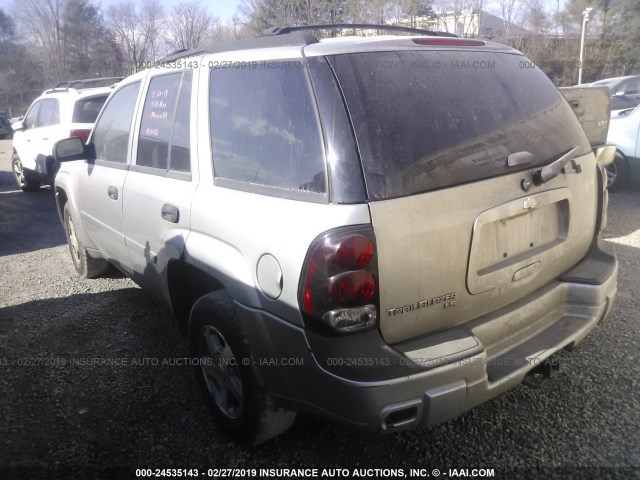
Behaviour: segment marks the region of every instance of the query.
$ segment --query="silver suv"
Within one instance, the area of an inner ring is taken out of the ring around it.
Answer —
[[[122,78],[109,77],[94,79],[76,80],[59,83],[55,88],[47,90],[33,102],[24,118],[14,129],[12,167],[17,186],[24,191],[37,190],[42,183],[53,184],[57,166],[52,161],[52,148],[56,141],[70,137],[77,137],[86,142],[97,116],[113,88],[96,85],[112,84]]]
[[[571,107],[546,76],[520,53],[499,44],[444,35],[344,37],[320,40],[298,29],[281,29],[257,38],[194,52],[125,79],[106,102],[86,147],[76,138],[56,144],[56,158],[63,163],[54,186],[75,269],[86,278],[102,274],[109,262],[171,306],[180,328],[190,336],[193,363],[207,402],[220,428],[247,443],[260,442],[287,429],[297,411],[314,412],[367,432],[390,431],[446,421],[516,385],[557,351],[574,347],[610,312],[617,288],[617,261],[603,246],[600,233],[606,222],[606,178]]]

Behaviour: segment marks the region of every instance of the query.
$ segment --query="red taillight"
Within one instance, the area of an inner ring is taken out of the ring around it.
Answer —
[[[300,302],[306,323],[310,328],[337,333],[346,333],[370,327],[377,323],[377,265],[375,259],[375,241],[371,227],[355,227],[326,233],[314,241],[309,250],[301,278]]]
[[[90,129],[74,129],[70,131],[69,137],[76,137],[81,138],[82,142],[86,144],[91,131]]]
[[[335,265],[345,269],[362,269],[370,262],[373,257],[373,243],[368,239],[360,235],[352,235],[341,241],[332,260]]]
[[[484,46],[486,43],[483,41],[479,40],[463,39],[447,37],[440,38],[417,38],[413,39],[413,43],[420,45],[445,46]]]
[[[371,301],[375,293],[375,281],[373,277],[370,273],[362,271],[358,271],[340,274],[331,279],[331,295],[333,303],[337,306],[355,306],[367,304]]]

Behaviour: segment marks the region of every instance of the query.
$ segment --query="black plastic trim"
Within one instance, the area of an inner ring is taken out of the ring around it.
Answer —
[[[167,56],[156,62],[156,66],[160,66],[185,58],[201,55],[244,50],[275,47],[298,46],[302,47],[319,42],[314,36],[307,33],[296,32],[288,35],[248,38],[223,43],[211,46],[175,52]]]
[[[585,258],[561,277],[560,280],[564,282],[592,285],[601,285],[605,283],[615,271],[616,259],[614,253],[610,249],[600,238],[596,238]]]
[[[304,31],[331,30],[347,30],[351,29],[368,30],[382,30],[415,34],[420,35],[458,38],[457,35],[446,32],[440,32],[393,25],[375,24],[319,24],[317,25],[289,26],[287,27],[274,27],[266,30],[262,33],[262,37],[268,37],[284,35]]]

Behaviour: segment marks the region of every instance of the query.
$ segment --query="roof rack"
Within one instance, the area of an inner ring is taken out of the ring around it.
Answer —
[[[345,30],[349,29],[370,30],[383,30],[425,35],[447,37],[456,37],[458,36],[447,32],[440,32],[392,25],[374,24],[321,24],[319,25],[311,25],[280,27],[276,27],[266,30],[262,33],[262,37],[267,37],[271,36],[284,35],[296,32],[303,31],[330,30]]]
[[[241,39],[189,50],[179,50],[157,61],[155,65],[162,65],[176,61],[185,58],[203,54],[227,52],[249,49],[294,46],[306,46],[314,43],[318,43],[318,39],[311,34],[298,32],[293,32],[289,35],[271,36],[264,36]]]
[[[98,78],[82,79],[74,80],[70,80],[61,82],[56,85],[53,90],[58,89],[65,89],[74,88],[78,85],[82,87],[85,85],[104,82],[109,82],[112,84],[120,81],[125,77],[102,77]],[[107,84],[102,86],[108,86]]]
[[[458,38],[454,34],[443,32],[438,32],[399,26],[375,24],[323,24],[319,25],[313,25],[282,27],[275,27],[264,31],[260,37],[246,38],[198,48],[178,50],[157,61],[154,65],[161,66],[182,59],[199,55],[214,53],[229,52],[248,49],[252,49],[291,46],[306,46],[311,44],[318,43],[318,38],[307,32],[319,30],[344,30],[349,29],[384,30],[410,33],[414,34]]]

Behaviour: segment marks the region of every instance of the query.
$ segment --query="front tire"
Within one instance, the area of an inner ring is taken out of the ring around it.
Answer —
[[[109,265],[108,260],[91,257],[77,235],[69,204],[67,202],[64,207],[64,225],[69,249],[75,269],[79,274],[85,278],[95,278],[101,275],[108,269]]]
[[[24,170],[20,159],[18,155],[14,153],[12,160],[12,168],[15,180],[18,186],[21,190],[25,192],[30,191],[36,191],[40,188],[41,182],[27,177],[24,172]]]
[[[629,180],[629,167],[626,159],[621,152],[617,151],[613,162],[606,167],[607,173],[607,188],[611,191],[619,190],[626,185]]]
[[[271,396],[266,393],[253,363],[253,357],[245,335],[242,330],[233,301],[225,291],[218,291],[201,297],[192,308],[189,325],[189,332],[192,356],[194,360],[196,375],[207,404],[218,427],[230,436],[244,444],[255,445],[278,435],[290,427],[296,418],[296,413],[276,406]]]

